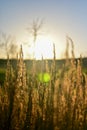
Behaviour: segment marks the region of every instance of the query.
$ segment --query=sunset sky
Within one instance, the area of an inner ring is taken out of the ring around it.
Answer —
[[[49,42],[51,43],[55,43],[56,49],[56,54],[57,58],[63,58],[64,56],[64,52],[66,45],[66,35],[70,36],[73,39],[75,47],[75,51],[76,57],[79,57],[80,54],[82,54],[82,56],[87,56],[87,0],[0,0],[0,32],[3,32],[7,34],[7,35],[11,35],[10,34],[16,37],[17,42],[16,44],[24,43],[29,41],[30,43],[30,39],[31,35],[27,32],[26,28],[30,26],[33,20],[38,18],[43,19],[44,23],[44,24],[41,31],[42,31],[42,37],[47,37]],[[44,44],[45,48],[48,51],[49,46],[43,43],[40,44]],[[29,46],[24,45],[27,51],[30,49]],[[4,52],[3,50],[3,54],[4,56]]]

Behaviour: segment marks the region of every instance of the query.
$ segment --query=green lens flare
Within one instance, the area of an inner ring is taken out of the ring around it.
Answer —
[[[50,81],[50,77],[49,73],[40,73],[38,76],[39,81],[43,83],[46,83]]]

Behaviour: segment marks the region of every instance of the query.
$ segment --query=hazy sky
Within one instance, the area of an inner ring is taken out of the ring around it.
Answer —
[[[0,31],[2,31],[8,35],[10,34],[15,36],[18,41],[24,40],[25,39],[26,41],[26,36],[29,36],[30,38],[30,34],[28,34],[26,29],[31,24],[33,20],[37,18],[44,19],[44,33],[41,35],[49,35],[49,36],[55,44],[56,47],[57,57],[58,58],[62,57],[63,55],[66,43],[66,35],[68,35],[73,39],[75,46],[75,50],[76,56],[79,56],[81,53],[83,56],[87,56],[87,0],[0,0]]]

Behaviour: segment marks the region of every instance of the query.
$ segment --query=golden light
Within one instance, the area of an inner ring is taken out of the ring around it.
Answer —
[[[53,40],[51,35],[51,37],[49,36],[38,36],[35,43],[33,43],[33,39],[31,38],[24,37],[23,40],[19,40],[18,42],[19,46],[20,49],[20,45],[23,45],[23,49],[24,59],[31,59],[35,58],[37,60],[41,60],[43,55],[43,59],[53,59],[53,43],[55,43],[56,58],[61,58],[61,54],[63,54],[60,52],[64,52],[64,48],[65,48],[64,44],[61,43],[63,42],[59,39],[56,39],[55,36]],[[54,40],[55,38],[55,42]],[[58,41],[60,42],[57,42]]]
[[[45,59],[52,59],[53,57],[53,45],[52,41],[48,38],[43,36],[41,36],[37,38],[35,45],[35,51],[34,49],[35,53],[35,58],[37,59],[41,59],[43,55],[44,60]]]

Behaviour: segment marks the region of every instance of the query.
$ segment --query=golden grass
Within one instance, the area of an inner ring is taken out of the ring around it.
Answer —
[[[54,48],[54,57],[53,62],[50,69],[47,60],[44,64],[46,68],[44,70],[41,66],[41,72],[46,72],[50,74],[51,78],[49,82],[47,83],[42,82],[38,81],[36,75],[37,72],[36,61],[34,60],[31,72],[31,75],[27,75],[26,71],[26,67],[24,62],[23,60],[23,56],[22,47],[19,55],[19,59],[17,59],[17,69],[13,70],[8,58],[6,73],[6,76],[4,84],[4,86],[0,87],[0,130],[86,130],[87,126],[87,77],[82,71],[81,59],[76,61],[74,57],[70,60],[68,60],[68,51],[67,53],[67,57],[66,62],[67,62],[62,68],[60,71],[56,69],[55,58],[55,46]],[[74,55],[74,51],[73,54],[71,55]],[[43,58],[42,61],[43,63]]]

